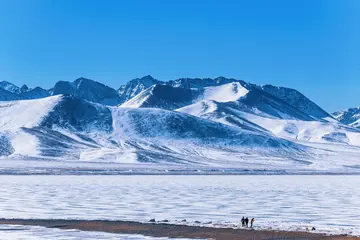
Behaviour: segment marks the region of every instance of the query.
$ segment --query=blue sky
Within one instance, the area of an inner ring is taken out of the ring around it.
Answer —
[[[30,86],[52,87],[57,80],[73,80],[82,76],[97,80],[116,88],[128,80],[149,74],[161,80],[175,79],[181,77],[215,77],[219,76],[232,77],[260,84],[270,84],[295,88],[302,92],[328,111],[332,111],[350,107],[360,106],[359,92],[360,88],[360,15],[360,1],[354,0],[339,1],[327,0],[267,0],[238,1],[186,0],[131,0],[127,1],[115,0],[0,0],[0,80],[6,80],[19,85],[26,83]]]

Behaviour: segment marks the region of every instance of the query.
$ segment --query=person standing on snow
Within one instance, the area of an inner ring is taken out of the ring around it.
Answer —
[[[241,220],[242,227],[246,226],[245,225],[245,217],[243,216]]]

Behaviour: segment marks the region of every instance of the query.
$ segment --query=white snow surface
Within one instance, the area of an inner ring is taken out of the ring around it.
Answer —
[[[246,95],[249,91],[238,82],[232,82],[234,83],[230,83],[218,86],[210,87],[205,87],[204,90],[203,95],[199,98],[202,100],[213,100],[219,102],[227,102],[234,101],[238,100]]]
[[[263,112],[254,109],[252,111],[244,111],[240,108],[234,108],[232,104],[226,109],[228,112],[219,108],[219,103],[212,101],[200,101],[193,104],[176,110],[178,111],[232,126],[240,125],[236,124],[232,121],[228,121],[227,118],[231,112],[231,117],[236,116],[242,124],[250,123],[269,131],[279,137],[304,144],[308,144],[308,142],[321,143],[326,143],[346,145],[360,146],[360,130],[344,125],[333,119],[324,119],[324,121],[307,121],[292,119],[284,119],[272,117]]]
[[[128,220],[146,222],[153,218],[160,222],[166,219],[171,223],[208,226],[215,227],[239,227],[240,219],[244,216],[255,218],[255,229],[270,229],[300,231],[305,231],[306,227],[315,227],[318,232],[332,234],[348,234],[356,236],[360,236],[360,224],[358,203],[360,196],[358,189],[360,182],[360,176],[301,176],[142,176],[0,176],[2,187],[0,198],[1,217],[6,218],[63,219],[110,220]]]
[[[146,102],[150,95],[147,94],[148,89],[146,89],[142,91],[134,97],[129,100],[121,105],[121,107],[139,108],[144,102]]]
[[[42,99],[30,100],[12,101],[6,102],[0,102],[0,132],[5,131],[18,129],[23,127],[30,128],[36,126],[53,108],[63,97],[59,95]]]

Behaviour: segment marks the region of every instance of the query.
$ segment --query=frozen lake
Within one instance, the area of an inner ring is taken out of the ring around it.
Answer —
[[[227,226],[238,223],[242,216],[255,217],[255,228],[303,230],[308,226],[315,226],[318,231],[333,233],[347,233],[360,236],[360,176],[5,176],[1,176],[0,209],[1,218],[33,218],[133,220],[145,222],[152,218],[159,220],[166,219],[173,223],[186,219],[188,224],[201,224],[194,221],[199,221],[203,224],[221,226]]]

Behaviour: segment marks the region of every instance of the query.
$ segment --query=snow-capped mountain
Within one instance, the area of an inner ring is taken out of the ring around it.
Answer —
[[[241,157],[245,152],[248,157],[262,156],[267,157],[282,158],[298,156],[299,158],[307,156],[306,147],[276,137],[266,133],[261,133],[234,127],[196,117],[183,113],[159,109],[145,109],[108,107],[71,96],[63,96],[59,95],[42,99],[4,102],[0,104],[0,124],[1,140],[7,147],[1,150],[2,155],[14,158],[28,157],[77,159],[84,160],[100,158],[121,162],[160,162],[177,163],[194,161],[200,164],[210,164],[214,161],[219,163],[230,160],[229,155]],[[207,153],[210,149],[217,154],[212,156]]]
[[[179,85],[181,87],[172,87],[177,85],[172,82],[163,83],[167,85],[155,85],[141,92],[136,96],[125,103],[121,106],[128,107],[151,107],[168,109],[172,109],[195,103],[201,100],[204,101],[209,100],[217,102],[238,102],[242,104],[241,108],[245,108],[253,112],[256,110],[265,115],[283,119],[296,119],[309,121],[318,119],[305,113],[289,104],[285,101],[263,90],[258,86],[241,81],[237,81],[226,83],[231,79],[219,78],[222,80],[216,79],[205,79],[201,81],[197,78],[192,85],[190,79],[186,79],[187,87],[183,88],[184,85]],[[312,103],[310,100],[302,99],[304,103],[309,105]],[[178,81],[184,82],[184,79]]]
[[[0,157],[11,160],[26,159],[37,159],[68,160],[130,164],[150,164],[153,168],[164,167],[213,169],[222,168],[307,171],[356,172],[359,168],[358,156],[360,152],[360,129],[354,128],[360,110],[354,109],[337,113],[334,118],[301,93],[293,89],[275,87],[270,85],[260,86],[243,81],[221,77],[213,79],[185,78],[165,82],[146,76],[129,82],[121,87],[118,91],[95,81],[81,77],[73,82],[59,81],[51,90],[45,90],[38,87],[31,89],[25,85],[14,92],[0,88]],[[12,84],[5,84],[8,88]]]
[[[233,79],[229,79],[224,77],[219,77],[214,79],[208,78],[182,78],[168,81],[166,84],[175,87],[179,87],[191,89],[202,89],[206,87],[217,86],[229,83],[236,82],[240,82],[242,86],[243,85],[249,84],[245,82],[245,81]]]
[[[205,87],[203,97],[198,99],[192,104],[178,109],[177,111],[186,113],[203,118],[233,126],[250,129],[254,131],[269,132],[277,136],[295,141],[299,141],[306,144],[311,143],[331,143],[348,144],[360,146],[360,130],[355,129],[348,127],[325,115],[324,119],[318,119],[298,110],[284,101],[268,93],[257,87],[250,85],[241,86],[240,82],[236,82],[213,87]],[[317,117],[321,116],[318,113]]]
[[[1,81],[3,82],[0,82],[0,101],[13,100],[35,99],[37,99],[42,98],[50,96],[49,92],[46,90],[39,87],[35,87],[34,89],[29,88],[28,86],[24,84],[21,88],[11,83],[5,81]]]
[[[153,78],[153,77],[149,75],[141,78],[137,78],[130,81],[124,85],[121,86],[118,90],[118,94],[120,98],[120,103],[123,103],[129,100],[134,97],[142,91],[156,84],[162,84],[164,83],[160,81]]]
[[[342,123],[353,127],[360,128],[360,107],[356,107],[358,108],[350,108],[346,110],[341,111],[332,113],[332,114],[334,117],[335,118]]]
[[[47,97],[52,96],[64,94],[75,96],[80,98],[86,100],[107,105],[112,105],[114,106],[120,104],[120,98],[117,93],[116,90],[103,84],[90,79],[82,78],[78,78],[72,82],[62,81],[57,82],[54,87],[48,90],[38,87],[30,88],[26,85],[24,85],[20,88],[15,85],[5,81],[0,82],[0,101],[15,100],[38,99]]]
[[[19,94],[21,91],[21,89],[17,86],[9,82],[5,81],[0,81],[0,88],[4,89],[5,90],[15,94]]]

